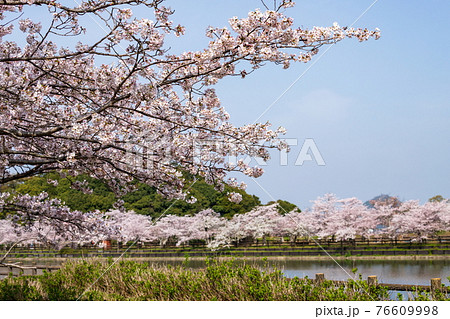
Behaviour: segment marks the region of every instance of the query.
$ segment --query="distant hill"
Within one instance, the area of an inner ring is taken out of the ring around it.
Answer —
[[[187,176],[186,185],[192,185],[188,191],[198,200],[191,204],[181,200],[168,200],[158,193],[155,188],[142,184],[136,184],[137,189],[121,197],[127,210],[133,210],[138,213],[150,216],[154,218],[164,214],[183,215],[196,213],[206,208],[210,208],[226,217],[247,212],[256,206],[262,205],[260,199],[256,196],[236,188],[226,186],[223,192],[217,191],[213,186],[206,183],[203,178],[197,177],[198,181],[193,184],[193,176]],[[59,198],[72,209],[85,212],[95,210],[106,211],[112,208],[117,199],[115,195],[106,184],[87,175],[71,176],[62,179],[58,173],[49,173],[29,178],[21,182],[12,183],[2,187],[1,191],[18,192],[16,193],[35,195],[45,191],[52,198]],[[71,187],[72,183],[81,182],[85,180],[88,182],[88,186],[92,191],[89,195],[81,191]],[[242,194],[242,201],[238,204],[228,201],[228,192],[236,192]],[[288,202],[279,200],[279,204],[285,209],[293,210],[296,206]],[[54,185],[48,182],[50,180],[57,181]]]
[[[401,202],[398,198],[399,197],[392,196],[385,194],[381,194],[377,196],[376,196],[370,200],[366,201],[364,205],[370,208],[374,208],[376,202],[377,203],[378,203],[386,205],[393,205],[396,207],[400,206]]]

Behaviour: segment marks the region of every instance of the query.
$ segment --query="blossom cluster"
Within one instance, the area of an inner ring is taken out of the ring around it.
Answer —
[[[268,62],[289,66],[291,62],[308,62],[323,45],[335,43],[345,38],[355,38],[361,41],[379,37],[379,30],[353,29],[335,25],[323,28],[315,27],[311,29],[295,28],[293,19],[284,14],[284,9],[295,5],[292,1],[283,0],[277,10],[253,11],[244,18],[229,19],[229,27],[222,28],[210,27],[206,35],[212,39],[204,50],[171,54],[166,39],[168,34],[183,36],[184,28],[170,20],[173,10],[163,5],[164,0],[83,0],[72,2],[53,0],[5,0],[0,7],[0,171],[0,184],[55,170],[73,175],[84,173],[103,180],[118,194],[128,191],[130,181],[137,180],[153,186],[163,195],[174,198],[183,198],[184,179],[178,168],[202,176],[210,183],[222,188],[228,172],[236,171],[254,177],[261,176],[263,170],[240,161],[234,166],[226,162],[227,156],[251,156],[269,160],[269,148],[287,148],[278,138],[285,130],[272,130],[269,122],[235,127],[212,86],[227,76],[247,76]],[[97,38],[86,40],[82,16],[90,16],[98,22],[105,33]],[[48,17],[43,11],[42,22],[28,16],[30,5],[48,9]],[[132,14],[143,6],[154,14],[140,20]],[[216,145],[206,145],[197,155],[195,145],[199,141],[216,141]],[[62,45],[69,35],[74,46]],[[238,195],[230,194],[230,200],[239,201]]]
[[[105,223],[104,214],[98,211],[86,213],[72,210],[57,199],[51,199],[46,192],[33,196],[27,194],[23,195],[12,195],[8,193],[0,193],[0,211],[7,213],[7,219],[0,219],[0,243],[14,243],[19,241],[26,240],[59,246],[63,245],[68,242],[73,242],[82,243],[96,241],[107,238],[115,233],[116,227]]]

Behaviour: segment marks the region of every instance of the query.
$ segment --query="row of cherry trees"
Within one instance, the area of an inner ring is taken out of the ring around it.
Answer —
[[[260,206],[245,214],[238,214],[229,220],[210,209],[204,210],[192,216],[183,216],[167,215],[155,221],[146,216],[129,211],[112,210],[105,214],[105,225],[96,232],[85,233],[73,239],[79,243],[91,242],[106,239],[115,239],[126,242],[138,239],[145,242],[158,242],[162,245],[174,240],[179,245],[194,240],[203,240],[212,249],[230,245],[246,238],[288,237],[292,240],[302,237],[330,238],[337,240],[353,239],[357,236],[368,238],[376,236],[386,236],[393,238],[408,234],[420,241],[439,231],[450,231],[450,201],[428,202],[422,205],[417,201],[409,201],[394,205],[381,202],[370,208],[356,198],[338,199],[333,193],[317,199],[310,210],[300,212],[296,210],[280,214],[277,205]],[[26,232],[17,233],[17,227],[10,220],[0,220],[0,243],[14,242],[26,238],[44,238],[48,241],[64,243],[68,240],[48,226],[35,227]]]

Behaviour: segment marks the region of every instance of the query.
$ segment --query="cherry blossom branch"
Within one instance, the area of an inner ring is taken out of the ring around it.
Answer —
[[[170,21],[173,10],[163,6],[164,0],[82,0],[72,6],[63,1],[51,0],[1,0],[0,5],[0,20],[9,21],[0,27],[0,183],[2,184],[53,170],[76,174],[87,173],[107,182],[118,194],[130,188],[130,183],[134,180],[146,183],[157,188],[160,193],[176,198],[181,197],[185,181],[179,169],[203,176],[220,190],[226,182],[226,172],[237,171],[252,177],[259,177],[264,170],[240,161],[235,165],[227,164],[227,156],[256,156],[265,160],[269,159],[269,148],[283,149],[288,146],[277,138],[285,132],[283,128],[271,130],[269,123],[234,127],[213,88],[216,83],[227,76],[248,76],[266,63],[282,64],[285,69],[293,62],[309,62],[322,46],[336,43],[349,37],[363,41],[380,36],[379,30],[358,29],[341,27],[337,24],[329,27],[295,28],[293,19],[284,14],[285,9],[293,6],[293,1],[274,2],[274,10],[249,12],[247,18],[230,18],[228,27],[220,28],[210,27],[206,34],[211,40],[204,50],[172,54],[165,44],[167,34],[183,35],[185,28]],[[79,43],[68,48],[59,44],[63,38],[80,39],[86,29],[82,22],[81,16],[91,16],[106,33],[85,43]],[[42,6],[48,9],[49,24],[44,31],[41,23],[26,17],[28,6]],[[153,10],[152,20],[134,18],[132,10],[146,7]],[[199,150],[193,146],[202,141],[213,141]],[[12,16],[19,16],[17,24],[8,18]]]

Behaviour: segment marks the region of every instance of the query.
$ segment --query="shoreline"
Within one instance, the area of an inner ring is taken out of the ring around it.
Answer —
[[[339,260],[350,260],[348,261],[365,260],[382,261],[389,260],[393,261],[397,260],[401,261],[406,260],[450,260],[450,256],[444,255],[414,255],[392,256],[383,256],[378,256],[316,256],[259,256],[224,256],[214,257],[215,259],[224,260],[228,260],[232,259],[237,260],[256,260],[279,261],[293,261],[297,260],[314,261]],[[107,260],[111,258],[103,257],[58,257],[54,258],[38,257],[27,257],[23,258],[8,258],[9,262],[64,262],[72,260],[84,260],[82,259],[90,260],[94,259],[99,260]],[[150,261],[177,261],[194,260],[199,261],[205,260],[209,257],[203,257],[194,256],[192,257],[130,257],[112,258],[114,260]]]

